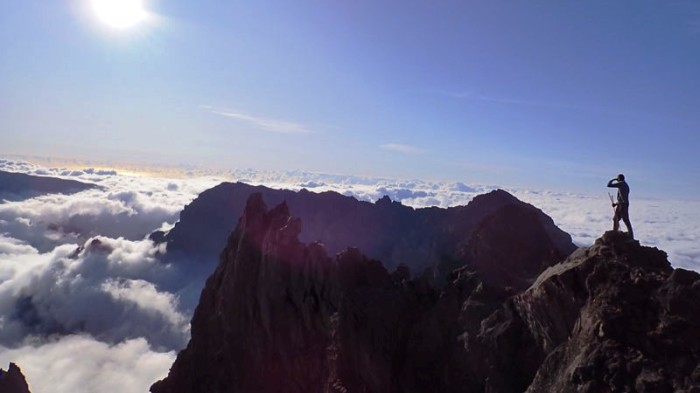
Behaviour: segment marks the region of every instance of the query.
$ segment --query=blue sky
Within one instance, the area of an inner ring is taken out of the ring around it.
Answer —
[[[294,169],[351,174],[461,181],[596,193],[617,172],[626,173],[634,191],[644,195],[696,198],[700,193],[700,110],[700,3],[693,1],[580,2],[420,1],[227,1],[143,0],[151,17],[132,28],[117,31],[100,22],[92,11],[91,0],[49,1],[25,0],[0,2],[0,154],[125,161],[173,165],[190,164],[221,168]]]

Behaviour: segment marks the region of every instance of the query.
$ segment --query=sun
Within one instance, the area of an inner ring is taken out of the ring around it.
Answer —
[[[144,8],[142,0],[91,0],[92,7],[96,15],[102,22],[111,27],[118,29],[127,29],[145,20],[148,14]]]

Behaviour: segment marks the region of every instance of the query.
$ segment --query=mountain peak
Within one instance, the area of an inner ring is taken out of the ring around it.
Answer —
[[[30,393],[28,385],[25,378],[20,369],[15,363],[10,363],[7,371],[0,369],[0,393]]]
[[[700,388],[700,320],[700,274],[671,267],[665,252],[656,248],[642,246],[624,233],[611,231],[605,233],[590,247],[577,250],[564,261],[545,270],[531,287],[512,301],[518,315],[527,325],[535,347],[542,348],[542,362],[527,392],[554,391],[597,391],[682,392]]]

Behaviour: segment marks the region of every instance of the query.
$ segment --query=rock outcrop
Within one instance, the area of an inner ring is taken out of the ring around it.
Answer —
[[[527,325],[532,339],[546,355],[527,391],[532,393],[546,391],[597,392],[700,392],[700,275],[695,272],[670,267],[664,252],[654,248],[643,247],[620,232],[608,232],[590,248],[580,250],[562,264],[549,268],[527,292],[513,299],[511,306]]]
[[[10,363],[7,371],[0,369],[0,393],[31,393],[25,378],[20,369],[15,363]]]

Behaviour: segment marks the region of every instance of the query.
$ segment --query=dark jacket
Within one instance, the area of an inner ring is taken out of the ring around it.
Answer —
[[[620,204],[629,205],[629,195],[630,189],[628,185],[625,181],[617,181],[617,179],[613,179],[608,182],[607,187],[616,188],[618,189],[617,196],[617,202]]]

